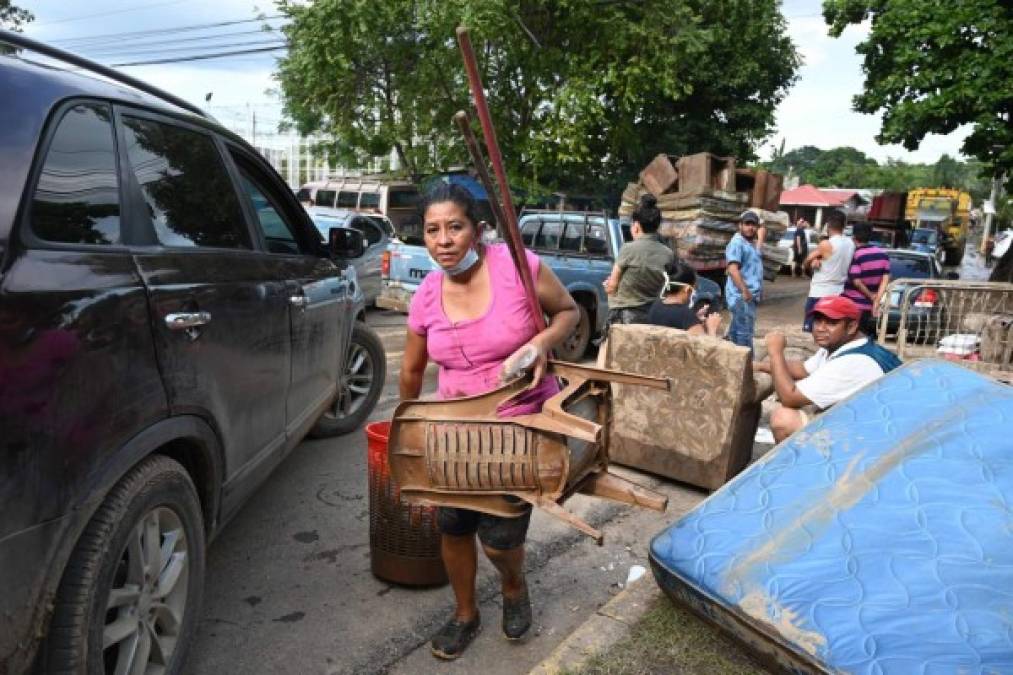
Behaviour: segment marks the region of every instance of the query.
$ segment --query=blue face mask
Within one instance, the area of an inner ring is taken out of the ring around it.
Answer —
[[[479,256],[476,248],[469,248],[467,252],[457,264],[450,268],[442,268],[445,274],[452,276],[456,276],[469,270],[479,262]],[[440,267],[436,260],[430,256],[433,263]]]

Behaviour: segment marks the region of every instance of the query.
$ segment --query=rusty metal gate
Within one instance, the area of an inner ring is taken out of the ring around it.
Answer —
[[[952,360],[1008,381],[1013,377],[1013,284],[977,281],[915,279],[899,279],[891,282],[881,301],[877,326],[878,342],[894,350],[902,360],[931,357]]]

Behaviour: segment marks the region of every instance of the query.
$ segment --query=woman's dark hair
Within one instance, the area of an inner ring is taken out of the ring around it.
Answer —
[[[665,267],[665,272],[668,276],[669,284],[685,284],[690,287],[695,286],[697,279],[697,275],[694,269],[686,263],[680,260],[676,259]],[[669,287],[663,290],[666,293],[674,293],[680,289]]]
[[[478,212],[478,205],[470,191],[460,185],[441,182],[430,190],[424,197],[420,204],[420,214],[424,222],[425,213],[431,205],[446,202],[452,202],[461,208],[467,217],[476,228],[481,218]]]
[[[661,223],[661,212],[657,207],[657,200],[655,196],[651,194],[645,194],[640,198],[640,202],[631,215],[631,222],[635,221],[639,223],[642,230],[646,233],[656,233]]]

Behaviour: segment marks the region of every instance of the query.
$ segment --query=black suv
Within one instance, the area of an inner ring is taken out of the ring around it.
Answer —
[[[186,102],[133,79],[2,30],[0,40],[24,51],[0,56],[0,426],[0,672],[179,672],[199,619],[206,544],[305,434],[333,435],[353,430],[368,416],[382,389],[386,362],[381,343],[363,324],[363,298],[348,260],[363,253],[361,233],[335,228],[325,244],[290,190],[254,149]],[[91,74],[72,73],[70,65],[87,68]]]

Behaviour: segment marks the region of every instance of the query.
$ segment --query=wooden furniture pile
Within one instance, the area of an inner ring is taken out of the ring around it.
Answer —
[[[765,243],[761,250],[766,278],[773,279],[782,266],[788,262],[788,250],[778,248],[776,244],[789,224],[788,214],[776,210],[783,183],[782,175],[760,170],[736,168],[736,158],[701,153],[677,158],[660,153],[640,174],[638,182],[628,184],[622,196],[620,216],[630,216],[644,193],[655,194],[662,214],[661,236],[668,240],[681,258],[700,271],[724,268],[724,249],[738,229],[738,218],[748,208],[756,213],[765,229]]]

